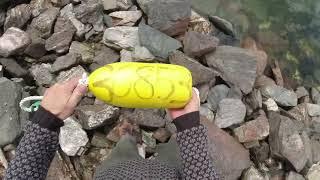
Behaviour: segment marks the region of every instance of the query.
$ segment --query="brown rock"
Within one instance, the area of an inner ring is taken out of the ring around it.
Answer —
[[[281,71],[278,60],[275,60],[273,65],[272,67],[272,71],[277,85],[282,86],[284,86],[284,81]]]

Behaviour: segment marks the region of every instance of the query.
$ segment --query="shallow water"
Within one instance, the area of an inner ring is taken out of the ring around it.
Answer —
[[[248,36],[253,37],[263,48],[268,54],[270,58],[279,60],[281,66],[283,70],[283,75],[301,84],[308,86],[320,86],[320,0],[192,0],[193,8],[205,14],[217,15],[231,21],[235,26],[238,38],[243,39]]]

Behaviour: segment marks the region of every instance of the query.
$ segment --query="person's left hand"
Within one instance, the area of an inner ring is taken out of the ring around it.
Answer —
[[[61,84],[58,83],[47,89],[44,95],[44,97],[41,103],[42,107],[56,116],[60,119],[63,120],[71,116],[74,111],[75,108],[87,91],[87,87],[83,85],[78,84],[79,77],[68,81]]]

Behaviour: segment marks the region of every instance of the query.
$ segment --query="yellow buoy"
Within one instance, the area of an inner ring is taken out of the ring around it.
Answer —
[[[94,71],[88,78],[89,90],[99,99],[109,104],[121,107],[134,108],[180,108],[185,106],[190,99],[192,94],[192,77],[190,71],[184,67],[170,64],[148,63],[123,62],[106,65]]]

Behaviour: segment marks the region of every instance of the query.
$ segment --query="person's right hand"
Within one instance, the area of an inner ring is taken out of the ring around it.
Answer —
[[[87,91],[87,87],[83,85],[78,84],[78,80],[77,78],[68,81],[61,84],[58,83],[47,89],[44,95],[44,97],[41,103],[42,107],[56,116],[60,119],[63,120],[71,116],[74,111],[75,108]]]
[[[199,91],[195,88],[194,87],[192,93],[192,97],[191,99],[185,107],[180,109],[168,109],[168,111],[170,115],[173,120],[185,114],[191,113],[192,112],[199,111],[200,105]]]

